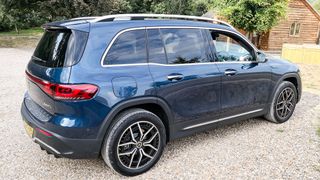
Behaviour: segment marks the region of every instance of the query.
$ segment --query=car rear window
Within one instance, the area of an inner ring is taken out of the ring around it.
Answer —
[[[71,66],[80,60],[85,47],[86,42],[88,37],[88,33],[80,31],[71,30],[65,29],[67,30],[53,30],[47,29],[44,34],[37,46],[37,47],[32,57],[32,61],[40,65],[48,67],[60,67]]]

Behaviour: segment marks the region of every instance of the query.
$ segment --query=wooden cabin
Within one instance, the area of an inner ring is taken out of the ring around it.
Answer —
[[[281,52],[282,47],[284,43],[297,44],[319,44],[320,32],[320,15],[311,5],[307,0],[290,0],[289,5],[287,13],[286,18],[280,21],[278,25],[274,27],[267,33],[263,34],[260,38],[259,48],[267,51],[274,52]]]

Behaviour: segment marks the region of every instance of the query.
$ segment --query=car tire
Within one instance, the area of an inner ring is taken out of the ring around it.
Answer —
[[[271,104],[268,112],[265,116],[266,119],[272,122],[277,123],[283,123],[289,120],[293,113],[297,102],[297,90],[293,83],[287,81],[283,81],[278,87],[275,93]]]
[[[157,163],[161,156],[166,143],[166,133],[164,125],[159,117],[151,112],[142,109],[134,108],[126,111],[120,114],[115,118],[114,122],[106,136],[103,145],[101,153],[106,164],[115,171],[126,176],[133,176],[138,175],[147,171]]]

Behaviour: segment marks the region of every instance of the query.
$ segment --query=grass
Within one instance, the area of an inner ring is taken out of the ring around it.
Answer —
[[[320,138],[320,127],[318,127],[316,133],[317,131],[317,134]]]
[[[0,32],[0,36],[38,36],[42,35],[43,31],[43,29],[39,27],[34,27],[36,28],[24,29],[20,30],[19,33],[15,31],[4,32]]]
[[[0,32],[0,48],[34,48],[40,39],[41,36],[43,32],[43,29],[39,28],[32,28],[28,29],[20,30],[18,34],[16,31],[2,32]]]
[[[281,133],[285,131],[282,129],[277,129],[276,131]]]

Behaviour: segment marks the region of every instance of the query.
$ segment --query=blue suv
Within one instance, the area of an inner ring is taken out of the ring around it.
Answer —
[[[95,158],[101,155],[108,166],[122,175],[133,176],[147,171],[158,161],[168,141],[236,121],[262,116],[276,123],[283,123],[290,118],[301,95],[301,82],[297,66],[287,61],[267,57],[231,26],[225,22],[202,17],[171,15],[143,14],[125,14],[97,17],[86,17],[44,24],[45,32],[27,66],[26,71],[28,89],[23,100],[21,111],[27,133],[44,150],[57,157],[78,158]]]

